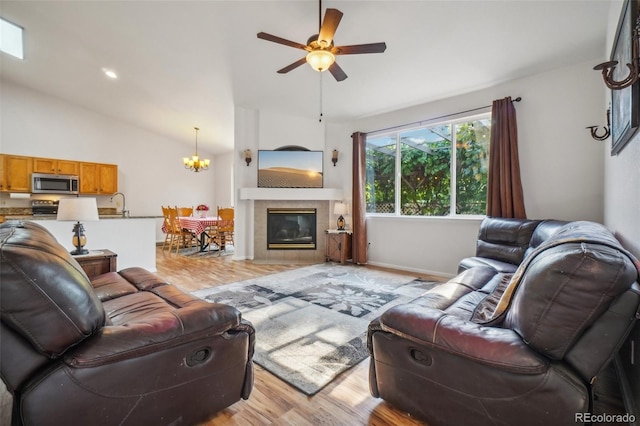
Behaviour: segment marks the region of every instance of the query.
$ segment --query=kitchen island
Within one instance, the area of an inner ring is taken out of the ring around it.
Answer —
[[[91,221],[83,222],[87,239],[86,250],[108,249],[117,254],[118,258],[118,270],[135,266],[142,267],[152,272],[156,272],[156,235],[157,219],[151,216],[129,217],[115,216],[111,215],[98,221]],[[75,248],[72,243],[74,222],[58,221],[51,217],[51,219],[23,216],[21,217],[6,217],[7,220],[17,219],[24,220],[32,220],[49,230],[61,245],[71,251]]]

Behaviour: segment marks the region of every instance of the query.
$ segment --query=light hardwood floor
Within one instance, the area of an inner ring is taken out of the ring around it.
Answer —
[[[252,393],[247,401],[242,400],[225,409],[203,424],[207,426],[222,425],[379,425],[422,425],[426,424],[392,407],[382,400],[374,398],[369,394],[368,381],[369,358],[344,373],[314,396],[307,396],[254,363],[255,381]],[[158,249],[156,262],[159,275],[186,291],[194,291],[200,289],[293,269],[303,266],[298,264],[277,265],[257,263],[252,261],[234,261],[231,256],[211,257],[204,259],[188,258],[174,253],[169,254]],[[434,277],[421,276],[425,279],[434,279]]]

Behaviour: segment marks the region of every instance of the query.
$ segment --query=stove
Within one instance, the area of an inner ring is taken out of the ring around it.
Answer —
[[[57,214],[58,206],[58,201],[48,200],[32,200],[31,204],[32,212],[33,216],[52,216]]]

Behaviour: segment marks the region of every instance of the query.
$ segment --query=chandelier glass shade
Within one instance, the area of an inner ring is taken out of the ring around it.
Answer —
[[[327,70],[335,61],[335,55],[328,50],[319,49],[310,51],[307,55],[306,58],[307,63],[316,71],[321,72]]]
[[[196,134],[196,149],[195,154],[191,157],[183,157],[184,167],[189,170],[196,172],[203,170],[207,170],[210,164],[210,159],[200,159],[198,152],[198,146],[197,137],[199,129],[198,127],[194,127]]]

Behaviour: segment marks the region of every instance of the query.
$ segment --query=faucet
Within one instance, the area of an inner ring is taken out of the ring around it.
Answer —
[[[129,212],[130,211],[126,210],[126,200],[125,195],[121,192],[116,192],[111,196],[110,201],[113,202],[114,197],[117,195],[121,195],[123,200],[122,209],[122,215],[123,217],[127,217],[127,216]]]

